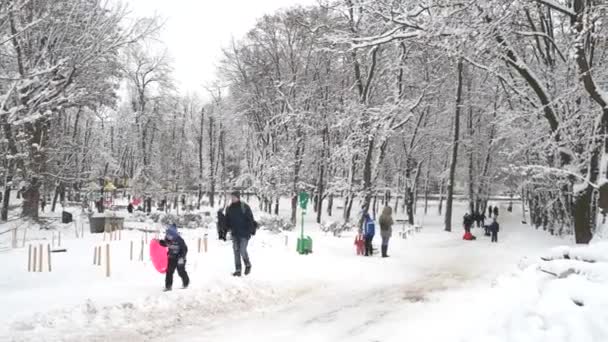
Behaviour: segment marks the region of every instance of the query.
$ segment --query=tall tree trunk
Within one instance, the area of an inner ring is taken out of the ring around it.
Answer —
[[[375,147],[375,141],[373,137],[370,137],[368,141],[367,151],[366,156],[364,163],[363,178],[363,183],[364,201],[362,207],[364,212],[369,212],[372,196],[372,163],[373,151]]]
[[[449,175],[447,187],[447,197],[445,221],[445,231],[452,231],[452,216],[453,196],[455,173],[456,169],[459,140],[459,130],[460,114],[462,105],[463,71],[463,62],[462,58],[459,58],[457,67],[458,71],[458,82],[456,99],[456,103],[454,123],[454,130],[453,137],[452,152]]]
[[[210,186],[209,191],[209,198],[210,206],[214,208],[215,202],[215,160],[214,127],[214,120],[213,116],[210,116],[208,122],[209,120],[209,143],[208,141],[209,149],[209,168],[210,172],[209,177]]]
[[[41,185],[36,177],[32,177],[30,181],[23,194],[22,212],[22,216],[30,218],[37,220],[39,216],[40,190],[40,185]]]
[[[204,178],[203,157],[203,150],[204,128],[204,116],[205,112],[203,107],[200,114],[200,128],[198,138],[198,150],[199,172],[199,187],[197,207],[200,210],[203,193],[203,185],[202,183]]]
[[[333,203],[334,197],[333,193],[330,193],[329,196],[327,208],[327,212],[328,216],[332,217]]]
[[[353,190],[355,181],[356,163],[356,158],[354,155],[351,159],[351,166],[349,172],[349,189],[348,189],[344,204],[344,222],[348,222],[351,216],[352,206],[354,198]]]
[[[62,191],[62,189],[64,186],[64,185],[61,181],[56,187],[54,196],[51,209],[51,212],[55,212],[57,200],[58,200]]]
[[[274,214],[277,215],[279,215],[279,197],[277,196],[275,200]]]
[[[472,94],[472,77],[469,77],[467,83],[467,93],[470,104],[469,104],[467,121],[468,129],[469,142],[468,149],[468,187],[469,207],[469,211],[472,215],[475,211],[475,204],[476,198],[474,188],[474,145],[473,115]]]
[[[425,177],[424,190],[424,215],[427,215],[428,209],[429,186],[430,174],[430,170],[433,158],[433,155],[431,154],[427,163],[427,168]]]

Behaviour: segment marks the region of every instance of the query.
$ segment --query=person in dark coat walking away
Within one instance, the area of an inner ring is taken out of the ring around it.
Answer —
[[[226,241],[227,237],[226,218],[224,214],[224,210],[223,208],[217,211],[217,223],[218,239],[221,240]]]
[[[491,219],[492,217],[493,212],[493,208],[490,204],[488,207],[488,218]]]
[[[172,291],[173,275],[176,269],[182,281],[183,288],[187,288],[190,281],[189,277],[185,269],[186,265],[186,258],[188,250],[186,243],[178,233],[175,225],[173,224],[167,229],[165,239],[159,241],[160,244],[168,248],[167,255],[168,253],[168,264],[165,281],[165,291]]]
[[[494,219],[498,219],[497,218],[499,214],[499,210],[497,206],[494,206],[493,211]]]
[[[480,228],[484,226],[484,222],[486,218],[484,213],[478,213],[477,220],[477,227]]]
[[[465,232],[470,232],[474,222],[472,216],[468,213],[466,213],[463,218],[463,224]]]
[[[382,251],[382,257],[385,258],[389,256],[387,255],[389,240],[392,234],[392,227],[393,223],[392,213],[392,209],[390,206],[386,206],[383,210],[381,215],[379,219],[380,229],[381,227],[382,247],[381,245]]]
[[[44,214],[46,205],[46,201],[44,197],[45,196],[43,196],[40,201],[41,209],[41,210]]]
[[[132,214],[134,209],[134,207],[132,203],[129,203],[127,207],[127,209],[128,213]]]
[[[488,229],[490,230],[491,234],[491,242],[496,243],[497,243],[497,235],[499,231],[499,225],[496,219],[497,218],[494,218],[492,223],[489,225]]]
[[[226,220],[226,225],[230,231],[233,243],[234,258],[235,264],[235,271],[232,276],[241,276],[242,270],[241,258],[245,265],[245,275],[248,275],[251,271],[252,266],[250,260],[247,249],[248,243],[252,235],[255,235],[257,224],[254,219],[251,209],[248,205],[240,200],[240,192],[235,191],[231,194],[232,198],[232,204],[227,208],[225,216]]]

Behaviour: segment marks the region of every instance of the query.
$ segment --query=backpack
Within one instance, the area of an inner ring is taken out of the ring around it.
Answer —
[[[254,218],[251,210],[245,203],[241,202],[241,210],[244,215],[249,219],[250,223],[250,231],[251,235],[255,235],[259,226],[259,225],[255,220]]]

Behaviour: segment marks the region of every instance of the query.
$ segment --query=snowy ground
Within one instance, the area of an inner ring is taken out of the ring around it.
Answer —
[[[285,247],[285,235],[261,232],[252,240],[250,250],[254,266],[251,277],[236,279],[229,276],[233,268],[231,244],[215,240],[215,231],[209,231],[209,251],[197,254],[197,241],[207,230],[189,230],[182,232],[189,244],[188,270],[193,282],[189,289],[162,293],[163,276],[155,272],[149,262],[129,261],[129,241],[135,241],[134,259],[139,255],[142,232],[123,232],[121,241],[111,241],[111,277],[106,279],[103,267],[93,266],[93,246],[104,244],[100,235],[85,234],[84,239],[75,239],[73,229],[65,229],[63,245],[69,252],[53,254],[53,272],[27,273],[27,252],[25,248],[13,250],[6,247],[6,233],[0,240],[0,260],[6,271],[0,282],[0,341],[238,341],[401,341],[405,339],[419,341],[606,341],[608,332],[594,329],[597,325],[605,329],[608,320],[604,309],[608,300],[595,287],[608,284],[608,279],[578,275],[561,280],[528,266],[540,262],[539,256],[546,255],[551,247],[570,243],[520,224],[521,212],[508,213],[501,207],[501,231],[498,244],[492,244],[477,230],[478,241],[461,241],[461,229],[449,234],[442,230],[441,218],[431,214],[425,218],[423,231],[406,240],[400,239],[394,234],[388,259],[355,257],[352,234],[335,237],[319,232],[310,212],[306,219],[306,230],[314,239],[314,255],[300,256],[295,253],[295,233],[290,233]],[[597,295],[582,308],[564,299],[563,293],[579,292],[588,288]],[[26,237],[30,243],[48,242],[51,232],[31,230]],[[465,204],[457,204],[454,221],[460,223]],[[576,323],[564,326],[566,318],[558,319],[561,311]],[[592,336],[582,332],[591,326]]]

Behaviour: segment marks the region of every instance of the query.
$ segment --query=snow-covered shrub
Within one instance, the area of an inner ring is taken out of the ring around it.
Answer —
[[[274,233],[279,233],[283,231],[292,231],[295,227],[290,220],[280,216],[264,214],[259,214],[256,218],[260,229],[268,230]]]
[[[148,217],[145,212],[139,211],[135,211],[132,215],[132,219],[138,222],[145,222],[148,218]],[[157,222],[156,220],[155,222]]]
[[[154,221],[152,222],[158,223],[160,219],[163,214],[162,212],[152,212],[149,217]]]
[[[350,231],[355,227],[349,222],[345,222],[332,221],[328,222],[325,222],[321,223],[320,227],[321,231],[328,233],[330,233],[330,232],[335,236],[341,236],[342,233],[346,231]]]
[[[178,215],[171,213],[160,213],[159,219],[155,220],[155,222],[159,222],[164,225],[175,224],[180,227],[193,228],[208,227],[212,224],[215,224],[215,219],[210,216],[202,216],[201,214],[191,213],[187,213],[182,215]]]

